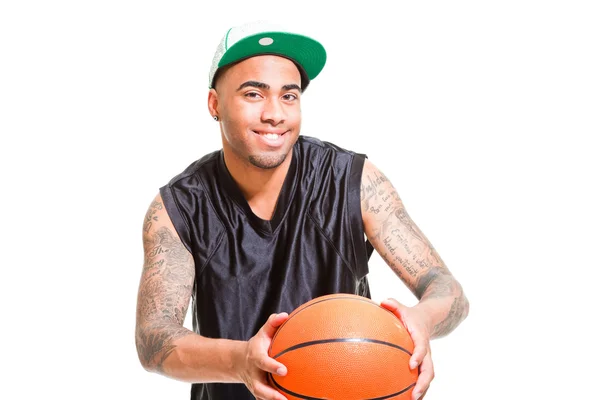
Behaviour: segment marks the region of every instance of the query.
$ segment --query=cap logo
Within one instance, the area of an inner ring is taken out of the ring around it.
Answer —
[[[263,38],[262,38],[258,41],[260,45],[266,46],[270,45],[275,41],[271,38],[269,37],[265,37]]]

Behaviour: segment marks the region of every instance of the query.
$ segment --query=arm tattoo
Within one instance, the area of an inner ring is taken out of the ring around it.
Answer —
[[[435,325],[430,337],[441,337],[447,335],[459,325],[466,317],[469,311],[469,304],[459,283],[455,280],[447,269],[437,268],[433,268],[417,278],[416,293],[419,299],[425,298],[429,299],[438,298],[452,298],[452,303],[448,312],[443,320]]]
[[[430,337],[441,337],[447,335],[457,327],[467,316],[469,309],[469,304],[461,289],[461,292],[459,296],[455,297],[448,313],[444,320],[435,325]]]
[[[363,215],[370,223],[365,227],[368,238],[384,260],[415,295],[420,300],[445,298],[452,302],[444,319],[435,325],[433,335],[442,336],[453,330],[467,315],[469,306],[461,286],[454,278],[433,246],[408,214],[397,192],[385,176],[378,171],[366,170],[363,175],[361,189],[361,202]]]
[[[182,326],[186,315],[194,279],[194,271],[192,258],[181,242],[169,228],[162,227],[150,234],[150,229],[152,222],[158,219],[153,215],[164,206],[160,203],[154,201],[146,217],[144,228],[144,237],[145,259],[138,297],[136,343],[139,355],[143,365],[161,371],[163,362],[176,347],[171,342],[192,332]]]
[[[361,184],[361,201],[364,211],[370,211],[370,204],[378,199],[378,187],[384,183],[389,181],[383,174],[379,173],[380,174],[374,173],[374,174],[367,176],[366,183],[363,181]]]
[[[155,216],[156,212],[163,209],[163,207],[162,203],[155,201],[153,201],[145,217],[144,226],[143,230],[147,234],[152,226],[152,223],[158,220],[158,217]]]
[[[382,174],[375,171],[366,173],[362,180],[361,193],[362,210],[372,222],[367,232],[368,238],[385,261],[392,269],[420,299],[423,291],[418,289],[417,277],[432,268],[445,269],[443,262],[434,248],[408,214],[397,192],[387,178]]]
[[[183,327],[179,328],[173,327],[172,325],[155,323],[149,329],[139,330],[137,337],[138,344],[137,345],[141,360],[143,365],[151,366],[160,372],[164,372],[163,367],[164,361],[177,346],[170,344],[176,339],[187,335],[191,332]]]
[[[415,292],[416,296],[420,299],[424,297],[427,292],[427,298],[437,298],[453,295],[453,289],[454,279],[448,270],[443,268],[434,267],[418,277]]]

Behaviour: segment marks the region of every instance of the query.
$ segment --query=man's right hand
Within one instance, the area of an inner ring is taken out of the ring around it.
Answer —
[[[288,319],[288,313],[280,313],[278,314],[272,314],[256,335],[247,342],[245,346],[238,372],[240,379],[258,400],[286,400],[286,397],[281,394],[268,383],[266,372],[281,376],[287,375],[287,371],[286,367],[269,356],[268,351],[277,328]]]

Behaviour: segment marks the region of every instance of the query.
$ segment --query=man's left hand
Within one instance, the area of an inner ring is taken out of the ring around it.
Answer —
[[[428,316],[421,310],[414,307],[408,307],[401,304],[396,300],[391,298],[381,302],[381,306],[393,312],[402,322],[411,336],[414,344],[414,350],[409,365],[411,369],[419,367],[419,375],[416,384],[413,389],[411,400],[423,399],[434,376],[434,372],[430,346],[430,334],[428,324]]]

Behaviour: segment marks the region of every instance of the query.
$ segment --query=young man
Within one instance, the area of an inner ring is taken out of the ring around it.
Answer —
[[[285,399],[266,381],[266,371],[285,376],[285,366],[266,355],[272,336],[293,309],[315,297],[333,293],[351,293],[369,297],[368,260],[372,245],[420,301],[415,307],[406,307],[391,298],[381,304],[396,314],[407,327],[416,346],[410,364],[421,371],[413,392],[413,399],[422,398],[434,376],[429,346],[430,339],[448,334],[468,315],[468,303],[463,291],[428,240],[409,217],[392,183],[364,156],[312,138],[300,136],[301,117],[300,102],[302,92],[324,67],[326,54],[321,44],[310,38],[258,23],[230,29],[217,49],[209,77],[208,110],[220,127],[223,149],[204,156],[163,186],[149,207],[143,230],[145,261],[138,296],[136,343],[141,362],[145,369],[192,383],[192,399]],[[194,333],[182,326],[191,296]]]

